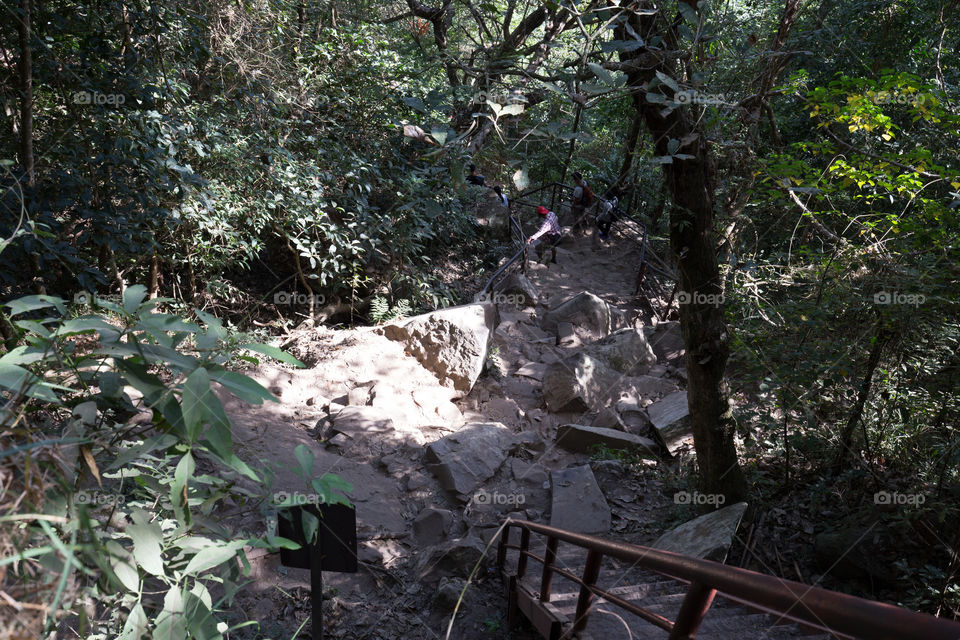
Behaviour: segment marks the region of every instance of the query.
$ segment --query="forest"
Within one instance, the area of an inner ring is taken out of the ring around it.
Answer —
[[[303,344],[469,303],[518,248],[484,221],[499,185],[523,238],[541,228],[534,204],[562,209],[534,191],[543,185],[575,186],[574,173],[584,175],[597,199],[613,192],[675,280],[649,270],[630,304],[648,319],[677,322],[686,354],[680,365],[693,443],[689,455],[651,465],[601,446],[590,454],[675,490],[720,497],[710,504],[672,504],[641,526],[648,535],[723,504],[750,504],[728,557],[748,569],[960,622],[960,0],[308,0],[8,0],[0,35],[0,638],[308,638],[310,611],[297,608],[278,626],[237,604],[250,580],[250,554],[297,547],[268,526],[275,474],[244,453],[225,394],[266,411],[281,394],[254,374],[265,366],[321,371],[323,360]],[[282,459],[323,502],[349,504],[357,483],[318,470],[321,458],[302,444]],[[361,629],[339,608],[326,634],[343,638],[444,637],[437,612],[430,634],[397,628]],[[459,603],[452,617],[475,621],[478,637],[529,637]],[[614,223],[608,260],[636,272],[623,221]],[[561,252],[560,269],[573,265],[574,243]],[[498,348],[492,347],[480,379],[485,386]],[[363,596],[389,609],[390,595]]]

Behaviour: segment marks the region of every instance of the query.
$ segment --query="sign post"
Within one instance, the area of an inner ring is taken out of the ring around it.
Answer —
[[[300,544],[302,548],[295,550],[281,549],[281,565],[294,568],[309,569],[311,573],[312,640],[323,640],[322,603],[322,571],[355,573],[358,569],[357,554],[356,513],[354,508],[339,504],[306,504],[278,509],[278,535]],[[319,519],[319,525],[316,540],[313,544],[307,544],[302,525],[302,515],[305,510]]]

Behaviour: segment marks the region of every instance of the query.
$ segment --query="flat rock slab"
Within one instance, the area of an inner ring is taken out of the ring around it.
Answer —
[[[630,383],[638,399],[649,401],[644,404],[655,401],[663,396],[677,392],[679,388],[675,382],[669,379],[647,375],[641,375],[630,378]]]
[[[427,467],[439,480],[444,489],[454,493],[463,502],[469,501],[471,494],[484,482],[495,474],[508,456],[515,443],[514,437],[511,431],[501,423],[491,422],[481,423],[467,423],[457,432],[446,436],[428,445],[425,457]]]
[[[548,366],[546,363],[530,362],[516,370],[514,375],[521,376],[540,381],[542,381]]]
[[[573,424],[563,424],[558,429],[556,443],[565,449],[581,453],[591,453],[595,446],[601,445],[610,449],[630,451],[649,458],[656,458],[657,444],[652,440],[614,429]]]
[[[664,534],[651,546],[658,549],[719,562],[724,562],[729,548],[732,543],[742,517],[747,507],[747,502],[740,502],[691,520]],[[698,503],[701,493],[686,494],[690,502]]]
[[[556,527],[582,533],[608,533],[611,523],[610,510],[605,498],[599,487],[592,471],[588,465],[551,471],[552,499],[550,526]]]
[[[358,406],[352,405],[344,408],[332,416],[332,430],[355,438],[359,436],[390,433],[394,431],[393,421],[388,412],[384,409],[372,406]]]
[[[647,407],[647,414],[659,437],[670,453],[674,454],[680,447],[692,438],[687,397],[687,391],[681,391],[669,395]]]

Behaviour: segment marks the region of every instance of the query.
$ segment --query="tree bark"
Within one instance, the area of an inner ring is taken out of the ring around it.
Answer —
[[[637,143],[641,132],[642,118],[640,114],[636,113],[631,123],[631,127],[624,142],[624,156],[616,183],[618,187],[622,186],[627,180],[633,166],[633,162]]]
[[[32,69],[32,54],[30,46],[31,16],[30,0],[21,0],[21,15],[18,24],[18,31],[20,51],[19,71],[21,95],[20,132],[20,159],[27,178],[27,184],[31,187],[35,185],[35,173],[33,149],[33,120],[32,116],[33,98]]]
[[[688,105],[665,111],[662,104],[647,102],[643,88],[659,72],[675,78],[677,74],[668,61],[662,59],[658,64],[645,67],[633,65],[628,73],[629,85],[635,87],[634,104],[652,136],[657,155],[666,156],[681,153],[693,159],[673,158],[672,163],[663,165],[665,178],[672,200],[670,215],[670,241],[677,263],[680,290],[688,294],[686,303],[679,305],[681,330],[685,344],[688,379],[688,403],[699,472],[699,488],[702,493],[725,495],[724,505],[739,502],[747,498],[747,483],[739,464],[735,443],[735,429],[725,372],[729,351],[730,334],[724,318],[721,277],[715,251],[716,243],[713,232],[715,165],[711,162],[699,120],[687,115]],[[675,37],[671,25],[661,23],[657,15],[643,16],[632,13],[628,22],[637,33],[661,33],[668,42]],[[621,63],[646,53],[642,48],[634,52],[620,52]],[[615,32],[618,39],[630,39],[622,23]],[[681,146],[671,152],[668,148],[671,138],[682,141]]]

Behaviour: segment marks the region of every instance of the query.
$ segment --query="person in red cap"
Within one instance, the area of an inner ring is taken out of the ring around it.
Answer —
[[[552,253],[551,258],[551,263],[556,263],[556,246],[559,242],[561,238],[561,231],[556,214],[542,205],[537,208],[537,213],[545,218],[539,230],[533,235],[528,238],[527,243],[531,244],[540,237],[546,235]],[[545,243],[540,243],[537,247],[538,260],[542,261],[545,245]]]

